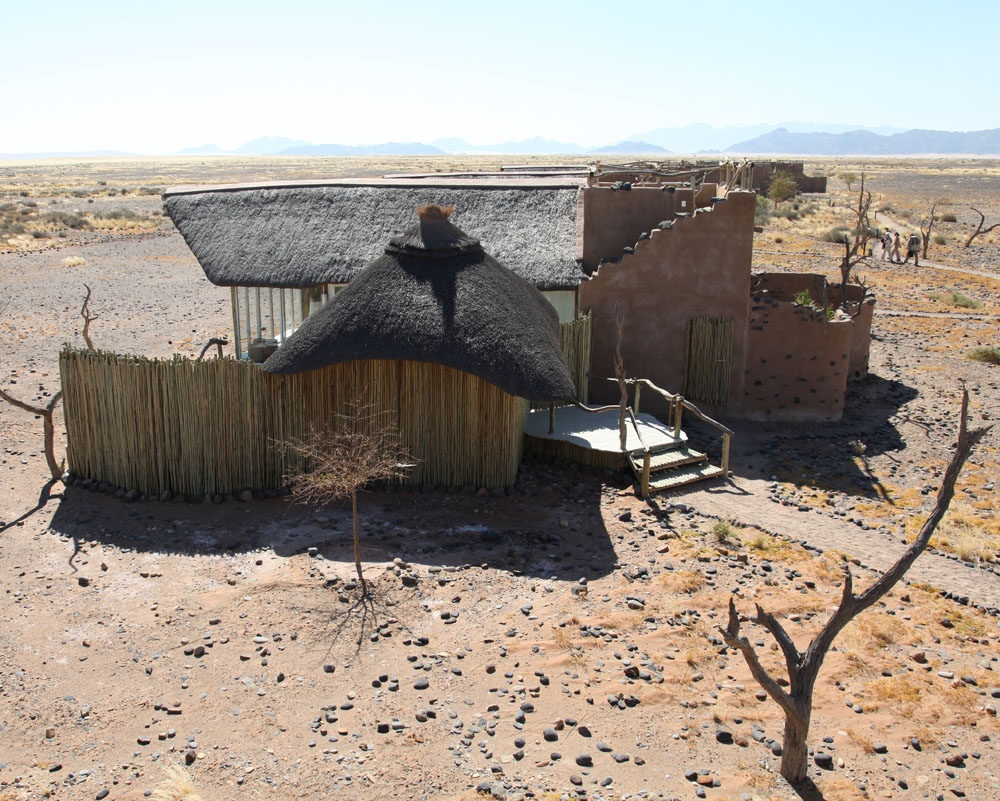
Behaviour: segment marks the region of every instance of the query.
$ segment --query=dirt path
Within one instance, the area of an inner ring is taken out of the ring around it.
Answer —
[[[914,317],[936,319],[974,320],[981,321],[1000,319],[1000,315],[993,314],[973,313],[951,312],[931,312],[896,310],[881,310],[876,308],[874,312],[875,316],[886,317]]]
[[[726,484],[712,483],[693,490],[679,491],[668,498],[691,506],[700,513],[717,517],[745,526],[753,526],[769,532],[779,532],[825,550],[835,549],[857,559],[866,567],[884,571],[900,556],[906,546],[897,539],[890,539],[874,531],[866,531],[851,523],[835,519],[814,510],[799,511],[797,507],[777,504],[767,497],[767,482],[761,479],[737,478]],[[935,553],[928,552],[921,555],[907,575],[908,581],[925,583],[970,599],[986,607],[1000,607],[1000,577],[988,570],[982,570]]]
[[[924,259],[921,266],[932,269],[979,277],[996,280],[1000,280],[1000,275],[994,272],[978,271],[965,268],[950,266]],[[913,226],[903,225],[898,221],[890,217],[882,212],[882,219],[884,222],[884,227],[899,233],[902,235],[909,231],[913,230]],[[905,251],[905,242],[902,247]]]

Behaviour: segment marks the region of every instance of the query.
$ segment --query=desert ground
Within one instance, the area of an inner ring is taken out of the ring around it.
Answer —
[[[755,239],[755,268],[835,274],[841,246],[826,235],[849,220],[859,185],[838,176],[864,172],[879,224],[910,231],[937,205],[932,244],[920,268],[873,260],[857,270],[877,296],[869,376],[851,386],[843,421],[825,424],[753,424],[734,420],[733,477],[642,501],[626,477],[526,459],[512,494],[366,492],[359,498],[366,574],[373,586],[374,606],[359,606],[353,571],[349,504],[314,509],[280,500],[210,504],[135,502],[48,481],[38,418],[2,403],[0,411],[0,799],[141,799],[163,791],[169,768],[181,765],[204,801],[231,799],[521,798],[788,799],[800,797],[778,774],[782,716],[720,636],[730,596],[748,617],[757,602],[780,618],[803,647],[840,599],[842,554],[850,558],[856,585],[865,586],[905,548],[929,512],[955,440],[961,385],[969,388],[973,425],[993,423],[1000,405],[999,367],[983,354],[1000,347],[1000,230],[963,245],[982,211],[988,224],[1000,220],[1000,163],[986,160],[829,160],[807,161],[806,172],[830,175],[828,193],[796,197],[771,210]],[[229,291],[210,284],[161,208],[159,193],[168,185],[496,167],[498,159],[175,159],[0,162],[0,388],[28,403],[43,404],[59,389],[57,356],[63,342],[82,344],[80,310],[86,284],[93,290],[91,335],[98,347],[153,356],[196,355],[205,341],[230,331]],[[819,673],[810,735],[810,797],[830,799],[1000,799],[1000,524],[995,513],[1000,431],[994,428],[966,465],[951,512],[907,579],[842,633]],[[780,675],[780,654],[765,630],[744,624],[766,667]]]

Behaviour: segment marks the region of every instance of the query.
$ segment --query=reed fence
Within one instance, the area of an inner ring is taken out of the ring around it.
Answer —
[[[577,388],[577,400],[584,403],[588,403],[589,391],[588,387],[589,383],[588,376],[590,368],[591,352],[591,316],[589,311],[579,315],[574,321],[561,323],[559,333],[560,345],[574,383]]]
[[[683,395],[687,398],[722,407],[728,402],[732,345],[732,320],[698,317],[689,319],[686,340],[686,363]]]
[[[188,495],[279,489],[293,466],[280,443],[330,429],[361,400],[398,427],[402,442],[417,463],[403,482],[412,485],[503,487],[514,484],[522,452],[523,430],[528,403],[472,375],[442,365],[398,360],[355,361],[290,376],[266,374],[254,363],[229,359],[195,361],[178,357],[162,360],[66,347],[59,358],[64,393],[68,468],[75,474],[154,496],[166,491]]]

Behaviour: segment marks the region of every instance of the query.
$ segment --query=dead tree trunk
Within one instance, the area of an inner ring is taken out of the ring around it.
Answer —
[[[627,439],[626,418],[628,403],[628,393],[625,370],[621,348],[622,346],[624,315],[616,301],[615,307],[616,341],[614,361],[615,375],[620,389],[619,416],[619,430],[620,448],[623,454],[626,450]]]
[[[929,217],[929,221],[925,230],[923,226],[920,226],[920,232],[922,243],[922,248],[921,257],[926,259],[933,226],[935,219],[936,202],[932,206]]]
[[[966,248],[970,247],[973,240],[980,235],[984,233],[988,233],[1000,226],[1000,222],[992,224],[992,225],[984,229],[985,215],[980,211],[974,207],[970,207],[972,211],[976,212],[980,218],[977,228],[968,238],[964,246]]]
[[[89,335],[89,328],[92,321],[98,319],[98,316],[90,314],[89,305],[89,301],[91,297],[91,288],[85,284],[86,294],[81,309],[80,314],[84,321],[84,325],[81,333],[89,351],[95,350],[93,343]]]
[[[54,453],[54,432],[53,413],[56,405],[62,396],[61,389],[53,396],[45,407],[35,407],[14,398],[0,389],[0,398],[18,408],[35,415],[41,416],[43,420],[43,440],[45,457],[53,480],[61,480],[63,468],[56,460]]]
[[[899,581],[924,549],[947,510],[953,496],[958,475],[972,450],[990,428],[967,429],[968,392],[963,389],[960,426],[956,450],[946,470],[934,508],[915,540],[894,565],[866,590],[858,594],[853,593],[853,578],[848,564],[844,563],[844,583],[839,606],[804,652],[799,651],[780,622],[758,604],[753,621],[767,630],[777,642],[784,657],[789,683],[788,690],[783,689],[761,664],[750,640],[740,634],[740,618],[734,599],[730,598],[728,625],[720,630],[727,646],[742,653],[753,677],[782,709],[785,716],[784,739],[780,774],[794,786],[806,780],[808,750],[807,743],[812,707],[813,691],[820,667],[835,638],[848,623],[882,597]]]
[[[851,209],[856,218],[853,236],[844,240],[845,253],[842,258],[840,266],[842,299],[840,304],[845,312],[850,314],[847,288],[853,268],[859,263],[867,258],[867,244],[870,232],[869,212],[871,205],[871,193],[864,190],[865,178],[862,172],[857,206]],[[860,303],[864,302],[863,296]]]

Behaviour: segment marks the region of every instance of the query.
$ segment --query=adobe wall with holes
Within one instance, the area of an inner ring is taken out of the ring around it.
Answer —
[[[814,299],[822,298],[823,276],[782,274],[755,276],[750,308],[747,363],[744,379],[743,415],[749,419],[812,420],[838,420],[842,416],[849,373],[855,322],[845,317],[829,320],[825,311],[786,300],[806,288]]]
[[[798,293],[806,290],[818,305],[826,304],[838,309],[843,301],[839,284],[829,284],[823,275],[790,273],[761,273],[753,275],[751,292],[768,296],[777,300],[792,302]],[[848,302],[855,305],[851,312],[853,322],[848,371],[848,381],[859,380],[868,374],[872,322],[875,299],[872,295],[866,296],[865,289],[858,284],[848,284]],[[856,306],[860,301],[862,305],[859,312]]]
[[[627,375],[648,378],[667,391],[681,392],[685,376],[685,344],[688,322],[693,317],[727,318],[732,321],[732,353],[729,370],[729,392],[725,410],[738,415],[743,400],[743,373],[746,356],[755,197],[751,192],[731,192],[728,198],[690,216],[673,218],[671,227],[659,229],[656,223],[667,220],[681,194],[652,190],[615,191],[591,186],[585,190],[585,264],[588,258],[598,271],[581,285],[581,308],[590,308],[592,316],[592,376],[614,376],[613,358],[616,340],[615,303],[619,303],[624,313],[623,357]],[[592,401],[616,402],[616,386],[595,378],[590,383]],[[667,409],[647,392],[642,395],[642,408],[657,414]],[[601,259],[616,259],[600,264]]]

